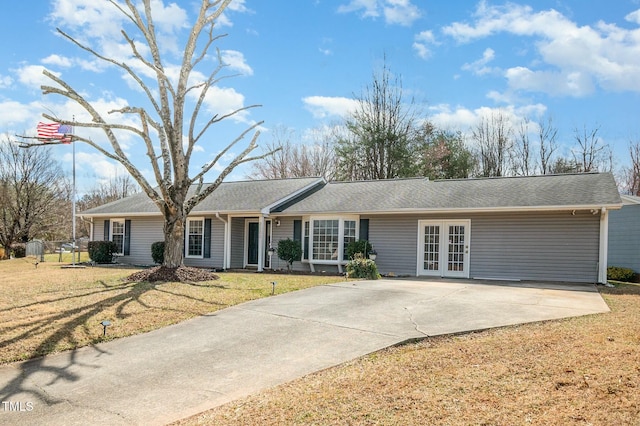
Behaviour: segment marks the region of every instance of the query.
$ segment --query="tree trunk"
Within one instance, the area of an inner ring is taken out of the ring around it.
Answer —
[[[173,214],[169,217],[165,217],[164,234],[165,247],[164,248],[164,261],[163,266],[170,268],[175,268],[183,266],[185,238],[185,226],[186,216],[180,210],[180,212]]]

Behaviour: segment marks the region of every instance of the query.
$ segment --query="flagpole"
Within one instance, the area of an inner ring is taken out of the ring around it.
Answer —
[[[75,142],[71,136],[72,152],[72,212],[72,266],[76,267],[75,266],[76,242],[76,172],[75,149]],[[71,127],[72,133],[74,133],[74,126]],[[75,123],[75,116],[73,120]]]

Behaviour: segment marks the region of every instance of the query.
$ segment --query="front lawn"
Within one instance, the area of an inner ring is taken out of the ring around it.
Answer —
[[[272,282],[277,282],[274,293],[278,294],[342,280],[342,277],[257,273],[219,273],[220,280],[192,283],[170,283],[124,282],[123,279],[140,269],[112,266],[101,266],[78,269],[62,269],[62,264],[48,260],[38,265],[32,257],[0,261],[0,363],[26,359],[96,343],[101,341],[145,332],[254,299],[270,296],[273,290]],[[107,328],[107,336],[103,337],[102,320],[109,320],[112,325]]]

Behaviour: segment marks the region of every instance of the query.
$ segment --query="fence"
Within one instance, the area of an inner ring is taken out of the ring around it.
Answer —
[[[67,261],[67,258],[72,261],[71,253],[74,253],[76,257],[76,261],[80,263],[81,253],[88,253],[88,244],[89,240],[85,238],[81,238],[76,241],[75,251],[73,242],[65,241],[52,241],[32,240],[26,244],[26,256],[35,258],[42,262],[45,261],[45,255],[57,254],[57,262]],[[56,256],[47,256],[51,262],[56,260]]]

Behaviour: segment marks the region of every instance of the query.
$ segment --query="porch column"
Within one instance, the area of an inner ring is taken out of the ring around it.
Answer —
[[[598,274],[598,283],[603,284],[607,283],[607,276],[608,244],[608,210],[604,206],[601,210],[600,219],[600,232],[599,251]]]
[[[259,215],[259,225],[258,248],[258,267],[257,272],[263,272],[264,260],[265,235],[265,219],[263,215]]]

